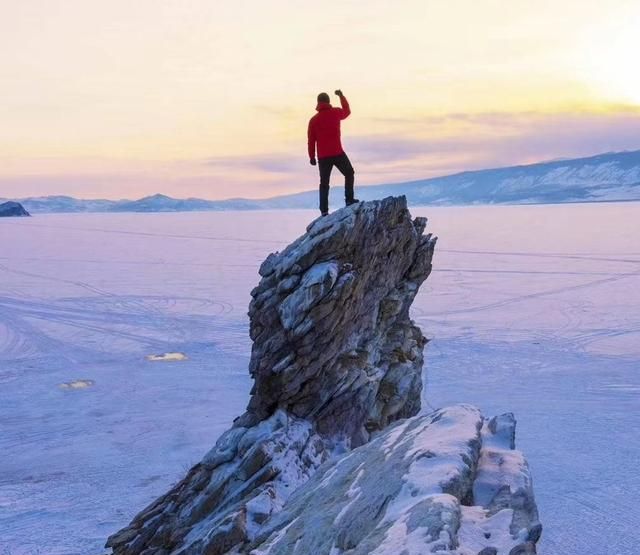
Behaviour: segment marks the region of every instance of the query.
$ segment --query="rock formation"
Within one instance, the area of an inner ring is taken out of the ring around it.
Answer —
[[[19,203],[11,201],[6,201],[8,202],[0,203],[0,217],[26,217],[31,215],[24,209],[24,207]]]
[[[357,204],[314,221],[303,235],[282,252],[269,255],[260,268],[261,281],[251,294],[250,334],[253,341],[250,372],[255,381],[247,410],[175,487],[137,515],[128,527],[110,537],[107,544],[116,555],[331,554],[418,554],[445,550],[462,555],[533,553],[540,531],[528,467],[514,447],[515,421],[511,414],[487,420],[475,408],[461,405],[419,416],[424,337],[409,317],[409,309],[419,288],[430,272],[436,238],[424,234],[425,218],[412,220],[403,197]]]

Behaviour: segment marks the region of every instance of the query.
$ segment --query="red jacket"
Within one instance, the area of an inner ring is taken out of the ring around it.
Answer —
[[[310,119],[308,129],[308,151],[310,159],[315,158],[316,144],[317,142],[317,149],[318,159],[339,155],[344,153],[341,143],[340,136],[340,121],[346,118],[350,115],[350,108],[347,100],[344,96],[340,96],[341,108],[332,107],[330,103],[319,102],[316,109],[319,112]]]

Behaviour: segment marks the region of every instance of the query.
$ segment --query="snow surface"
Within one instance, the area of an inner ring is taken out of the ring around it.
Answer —
[[[244,213],[93,214],[51,215],[0,221],[0,555],[100,555],[106,536],[120,528],[204,455],[245,406],[251,384],[247,371],[250,347],[246,312],[261,260],[302,233],[316,211],[267,211]],[[517,446],[530,461],[543,529],[540,555],[596,553],[635,554],[640,516],[634,494],[639,490],[640,428],[640,203],[570,205],[414,208],[412,214],[429,216],[428,230],[440,235],[433,272],[414,302],[413,316],[432,341],[427,347],[426,408],[466,402],[479,406],[486,415],[513,411],[518,419]],[[167,363],[145,360],[160,353],[184,353],[186,359]]]

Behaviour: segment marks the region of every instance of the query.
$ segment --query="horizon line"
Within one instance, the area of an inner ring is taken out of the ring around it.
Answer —
[[[454,177],[466,174],[520,168],[581,160],[586,160],[603,156],[627,154],[640,154],[640,148],[631,150],[607,151],[574,158],[562,158],[547,159],[531,163],[489,167],[458,171],[436,176],[405,181],[395,181],[358,186],[363,188],[386,186],[399,186]],[[0,197],[1,201],[22,201],[62,197],[83,201],[130,202],[134,202],[159,196],[165,197],[172,200],[199,200],[209,202],[252,201],[256,202],[292,196],[317,191],[313,189],[304,189],[295,192],[267,197],[227,197],[220,199],[212,199],[200,197],[175,197],[159,192],[150,194],[137,198],[121,198],[113,199],[101,197],[92,198],[84,197],[77,197],[62,193],[38,196],[32,196],[19,198],[15,197]]]

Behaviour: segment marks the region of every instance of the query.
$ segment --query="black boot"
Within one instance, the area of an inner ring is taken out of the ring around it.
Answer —
[[[361,201],[358,200],[360,199],[354,199],[356,198],[349,200],[348,199],[345,203],[346,206],[351,206],[349,205],[355,204]]]

